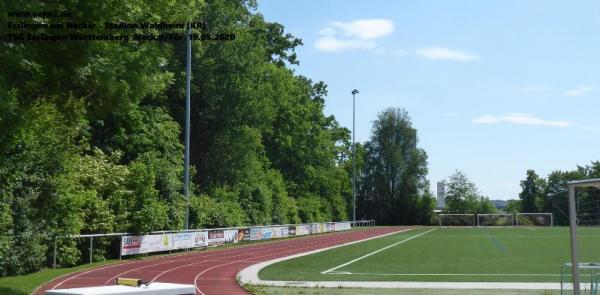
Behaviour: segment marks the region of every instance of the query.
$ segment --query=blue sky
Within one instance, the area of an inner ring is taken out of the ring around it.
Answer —
[[[305,45],[297,50],[300,62],[295,71],[312,79],[325,81],[329,90],[325,112],[334,115],[342,126],[352,128],[352,89],[357,87],[356,139],[362,142],[368,140],[372,123],[378,112],[388,107],[402,107],[408,111],[418,132],[420,145],[429,155],[429,178],[434,190],[436,181],[445,179],[457,169],[466,173],[478,186],[483,194],[493,199],[507,199],[518,198],[520,180],[524,178],[527,169],[532,169],[545,178],[550,171],[572,169],[599,159],[600,125],[598,114],[600,84],[600,1],[505,0],[501,1],[353,1],[349,0],[303,1],[258,0],[258,10],[267,20],[283,24],[287,31],[302,39]]]

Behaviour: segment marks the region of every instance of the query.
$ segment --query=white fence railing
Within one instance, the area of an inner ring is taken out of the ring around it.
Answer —
[[[315,234],[348,230],[355,227],[375,226],[375,220],[359,220],[354,221],[296,224],[255,226],[207,229],[185,230],[174,230],[156,231],[146,234],[116,233],[72,235],[65,238],[89,238],[89,262],[93,263],[93,252],[94,238],[111,237],[116,237],[120,238],[119,259],[124,256],[177,250],[220,246],[225,244],[236,243],[244,241],[256,241]],[[57,241],[55,237],[54,246],[53,267],[56,268],[57,250]]]

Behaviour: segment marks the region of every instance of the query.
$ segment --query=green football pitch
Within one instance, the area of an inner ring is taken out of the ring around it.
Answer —
[[[420,228],[406,231],[371,240],[285,261],[271,265],[260,271],[259,277],[264,280],[319,281],[434,281],[457,282],[560,282],[561,266],[570,260],[569,228],[555,227],[553,228]],[[580,236],[581,262],[600,262],[600,228],[581,228],[578,232]]]

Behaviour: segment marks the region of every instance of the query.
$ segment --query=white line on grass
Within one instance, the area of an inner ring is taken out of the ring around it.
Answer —
[[[540,276],[561,276],[561,274],[511,274],[504,273],[492,274],[483,274],[479,273],[479,274],[451,273],[433,273],[429,274],[423,273],[416,273],[412,274],[408,273],[399,274],[387,273],[367,273],[359,272],[361,273],[354,272],[338,271],[334,271],[327,274],[344,275],[363,275],[386,276],[535,276],[533,277]]]
[[[332,268],[325,271],[321,272],[321,274],[326,274],[353,263],[380,252],[390,248],[421,236],[426,234],[432,231],[438,229],[436,228],[424,232],[416,235],[403,240],[393,244],[377,250],[360,257],[340,265]]]

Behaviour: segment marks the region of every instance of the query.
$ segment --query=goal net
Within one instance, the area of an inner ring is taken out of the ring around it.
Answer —
[[[475,227],[475,214],[438,214],[439,222],[439,227],[454,226],[460,226]]]
[[[477,217],[477,226],[513,226],[514,224],[514,218],[513,214],[478,214]]]
[[[553,226],[553,217],[552,213],[516,213],[515,224],[517,226],[540,227],[538,226]]]

